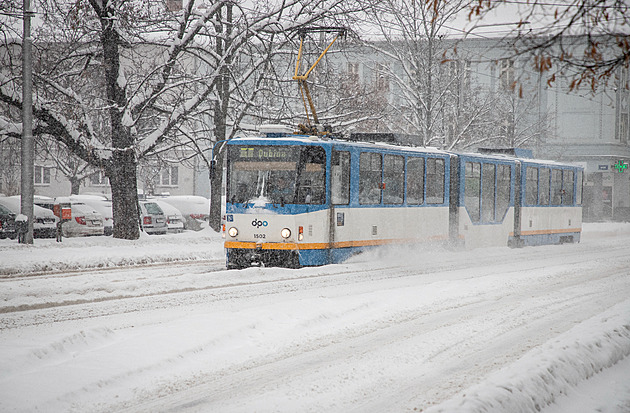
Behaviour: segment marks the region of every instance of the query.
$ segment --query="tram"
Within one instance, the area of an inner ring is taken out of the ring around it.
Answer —
[[[297,267],[340,263],[352,255],[370,248],[386,245],[406,245],[441,244],[469,248],[506,245],[515,247],[572,242],[579,242],[582,222],[581,201],[583,170],[578,166],[534,159],[525,150],[497,151],[484,150],[480,153],[459,153],[424,147],[406,146],[404,140],[393,134],[352,134],[346,140],[329,136],[290,133],[280,128],[268,127],[260,136],[252,138],[234,138],[226,142],[226,200],[224,222],[225,248],[228,268],[243,268],[255,265]]]

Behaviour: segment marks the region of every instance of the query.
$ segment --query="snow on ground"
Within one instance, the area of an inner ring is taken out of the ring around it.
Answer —
[[[202,259],[219,259],[224,260],[223,243],[222,237],[207,227],[199,232],[190,231],[162,236],[154,236],[141,233],[141,239],[132,241],[115,239],[111,237],[95,237],[65,238],[59,243],[52,239],[35,239],[33,245],[24,245],[8,239],[0,240],[0,275],[9,276],[28,273],[73,271],[86,269],[187,261]]]
[[[532,350],[516,362],[493,374],[481,383],[467,389],[456,397],[426,411],[427,413],[470,412],[539,412],[542,407],[552,404],[545,412],[630,412],[630,356],[630,303],[626,301],[595,317],[584,322],[540,347]],[[606,374],[597,374],[606,370]]]
[[[144,236],[135,241],[114,240],[110,237],[66,238],[62,243],[36,239],[33,246],[0,239],[0,404],[0,411],[282,411],[310,411],[545,412],[630,412],[630,260],[627,256],[630,224],[586,224],[581,245],[516,249],[496,248],[463,252],[433,251],[400,263],[400,251],[360,255],[346,264],[298,270],[253,268],[241,271],[223,271],[222,238],[209,230],[162,236]],[[593,249],[597,257],[586,256]]]

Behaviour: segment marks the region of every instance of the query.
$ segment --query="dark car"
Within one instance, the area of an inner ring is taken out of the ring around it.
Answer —
[[[57,218],[52,211],[46,208],[43,208],[37,205],[33,205],[34,211],[33,234],[34,238],[55,238],[56,234],[56,226]],[[0,197],[0,205],[4,206],[15,214],[20,214],[21,208],[21,200],[19,196],[15,197]]]
[[[10,238],[14,240],[17,236],[15,224],[15,219],[16,215],[10,210],[6,207],[0,204],[0,239]]]

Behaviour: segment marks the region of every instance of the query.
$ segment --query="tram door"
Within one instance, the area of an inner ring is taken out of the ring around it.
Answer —
[[[336,262],[344,258],[339,248],[350,234],[346,230],[346,215],[347,207],[350,202],[350,187],[351,177],[350,152],[333,148],[331,159],[330,175],[330,188],[329,229],[329,258],[330,262]]]

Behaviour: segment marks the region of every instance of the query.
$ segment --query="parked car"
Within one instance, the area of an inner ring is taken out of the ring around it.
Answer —
[[[71,202],[78,202],[83,203],[94,209],[103,216],[104,235],[108,236],[113,234],[113,221],[112,202],[103,196],[97,195],[71,195],[69,198]]]
[[[168,229],[166,220],[166,216],[162,210],[156,202],[148,201],[140,201],[142,229],[148,234],[166,234]]]
[[[178,233],[183,232],[184,228],[184,218],[181,212],[175,207],[161,200],[156,199],[152,201],[158,204],[166,216],[167,228],[168,228],[167,233]]]
[[[169,196],[162,199],[165,202],[177,208],[181,212],[185,219],[185,229],[198,231],[206,227],[208,223],[210,206],[210,200],[202,196],[191,196]]]
[[[64,237],[87,236],[91,236],[104,235],[103,216],[93,208],[83,203],[77,202],[71,202],[71,208],[72,218],[62,224],[62,234]]]
[[[35,205],[34,206],[33,236],[36,238],[56,238],[56,224],[58,219],[51,210]],[[21,210],[21,200],[20,196],[13,196],[11,197],[0,197],[0,204],[6,207],[15,214],[20,214]]]
[[[34,198],[34,204],[52,211],[53,209],[54,202],[54,198],[39,195],[35,195]]]
[[[0,239],[10,238],[11,239],[15,239],[17,236],[15,221],[16,214],[6,207],[0,204]]]

